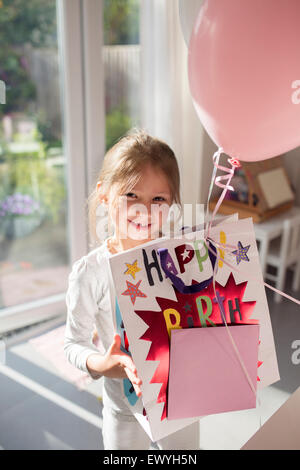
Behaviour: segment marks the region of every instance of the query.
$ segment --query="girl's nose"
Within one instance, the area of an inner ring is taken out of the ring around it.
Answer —
[[[151,219],[151,213],[152,205],[152,201],[148,202],[146,205],[145,203],[147,210],[148,218]]]
[[[133,204],[130,209],[130,214],[136,218],[138,219],[149,223],[151,220],[151,202],[147,203],[145,203]]]

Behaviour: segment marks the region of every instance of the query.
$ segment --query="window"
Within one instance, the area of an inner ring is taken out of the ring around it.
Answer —
[[[105,74],[105,100],[106,122],[106,150],[112,146],[122,135],[132,127],[140,126],[140,55],[141,51],[140,44],[139,18],[140,12],[140,0],[104,0],[103,17],[103,38],[104,42],[103,51],[103,58]]]
[[[30,307],[32,302],[54,297],[62,291],[69,270],[68,253],[68,242],[66,234],[66,210],[67,190],[65,182],[65,157],[63,149],[63,132],[57,28],[56,0],[21,0],[13,2],[6,0],[1,0],[0,5],[0,80],[4,82],[6,90],[6,99],[4,104],[0,104],[0,310],[1,330],[6,329],[5,322],[6,314],[11,313],[16,309],[21,310],[21,305],[27,306],[25,318],[30,318]]]
[[[82,0],[0,0],[0,79],[6,86],[6,102],[0,105],[0,332],[66,313],[65,295],[71,264],[88,250],[86,200],[99,169],[104,152],[131,127],[140,126],[140,0],[100,0],[96,3]],[[101,41],[102,57],[98,53],[97,46]]]

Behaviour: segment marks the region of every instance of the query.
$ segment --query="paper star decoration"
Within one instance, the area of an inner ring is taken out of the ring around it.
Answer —
[[[123,273],[126,274],[130,274],[135,280],[135,276],[136,272],[141,271],[141,267],[140,269],[137,265],[137,260],[135,260],[133,264],[127,263],[125,263],[127,267],[127,270]]]
[[[185,312],[190,311],[191,311],[191,305],[190,305],[187,303],[186,303],[183,308],[184,308]]]
[[[138,289],[140,284],[143,281],[141,280],[135,285],[128,281],[126,281],[127,285],[127,290],[122,293],[122,295],[129,295],[131,300],[132,304],[134,304],[136,300],[136,297],[147,297],[147,295],[142,292]]]
[[[182,253],[182,257],[184,261],[185,259],[190,257],[191,250],[184,249],[186,250]]]
[[[236,257],[237,264],[239,264],[242,260],[247,261],[249,261],[249,259],[247,255],[247,253],[250,247],[250,245],[243,247],[242,243],[239,240],[238,245],[238,250],[236,250],[232,252]]]

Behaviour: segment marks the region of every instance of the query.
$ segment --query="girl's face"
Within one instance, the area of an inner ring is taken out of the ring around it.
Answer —
[[[151,240],[157,238],[162,226],[166,221],[168,214],[170,205],[172,204],[172,197],[167,178],[162,171],[147,164],[143,169],[142,174],[137,184],[127,193],[118,195],[116,206],[110,208],[116,232],[117,237],[124,240],[127,239],[139,241],[143,243]]]

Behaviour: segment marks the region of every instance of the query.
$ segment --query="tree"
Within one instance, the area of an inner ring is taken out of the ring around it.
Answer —
[[[103,14],[104,18],[104,44],[107,45],[132,44],[139,44],[139,8],[140,0],[104,0],[104,10]]]
[[[27,43],[37,48],[56,46],[57,39],[56,16],[56,0],[0,0],[0,80],[5,81],[7,99],[6,104],[0,105],[0,117],[7,113],[20,110],[25,111],[36,97],[36,87],[30,77],[29,68],[25,57],[23,54],[24,47]]]
[[[22,46],[26,43],[30,43],[34,47],[47,47],[56,46],[57,39],[56,34],[56,0],[0,0],[0,43],[1,47],[7,44],[16,46]]]

